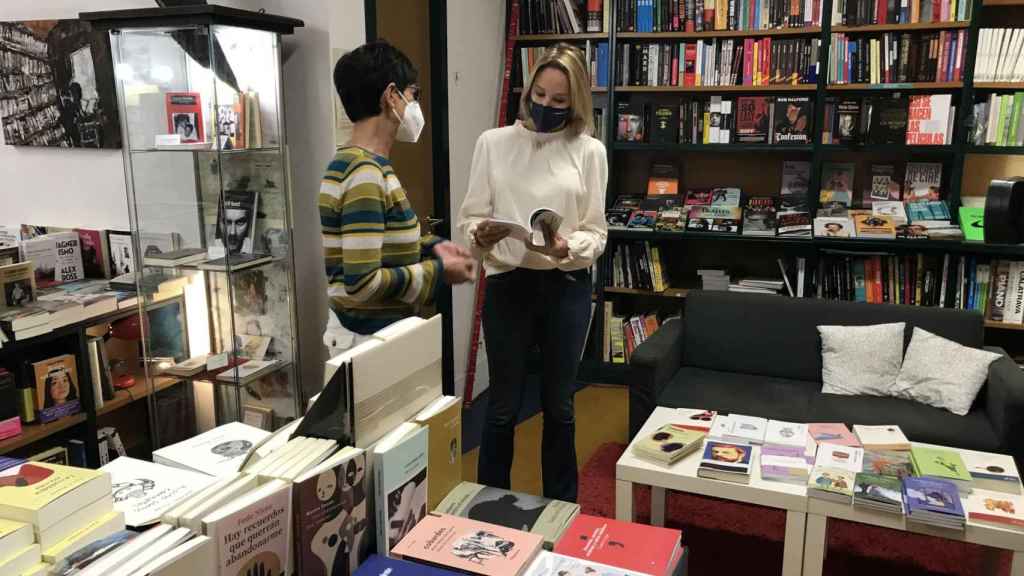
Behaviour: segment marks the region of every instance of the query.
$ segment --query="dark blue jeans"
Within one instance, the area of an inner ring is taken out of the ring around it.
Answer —
[[[545,497],[574,502],[577,496],[577,472],[573,397],[579,360],[586,339],[591,307],[591,282],[588,269],[567,272],[556,270],[541,271],[518,268],[512,271],[488,277],[483,312],[483,325],[488,359],[490,380],[486,423],[481,444],[478,468],[478,483],[508,489],[513,458],[515,425],[522,403],[526,377],[526,359],[533,346],[539,346],[542,366],[541,387],[543,415],[542,458],[543,492]]]

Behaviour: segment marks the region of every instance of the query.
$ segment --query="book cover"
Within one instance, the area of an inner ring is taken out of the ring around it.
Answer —
[[[771,98],[766,97],[738,97],[737,101],[736,130],[736,142],[741,143],[767,143],[769,139],[770,129]]]
[[[164,465],[193,470],[214,476],[222,476],[236,471],[254,446],[270,436],[270,432],[239,422],[230,422],[188,439],[159,449],[153,452],[153,461]]]
[[[873,215],[886,217],[893,221],[894,224],[906,224],[908,220],[907,214],[903,203],[898,201],[880,200],[872,203],[871,210]]]
[[[724,442],[713,440],[709,440],[705,443],[700,466],[709,466],[719,469],[723,469],[745,474],[749,473],[754,448],[749,444]]]
[[[843,423],[812,423],[808,425],[809,433],[819,445],[823,443],[835,444],[854,447],[859,447],[860,443],[856,436]]]
[[[927,162],[907,162],[904,179],[905,185],[905,201],[909,202],[930,201],[937,201],[941,199],[942,164]]]
[[[345,449],[297,479],[293,486],[293,504],[296,553],[296,573],[313,576],[347,576],[354,573],[368,550],[368,488],[365,452],[359,449]]]
[[[634,210],[630,215],[629,221],[627,223],[627,228],[636,229],[634,228],[653,229],[656,223],[657,215],[657,211],[649,210]]]
[[[784,196],[795,196],[806,197],[808,191],[811,166],[810,162],[802,161],[784,161],[783,166],[781,188],[781,194]]]
[[[427,467],[428,433],[426,428],[407,422],[380,441],[375,449],[373,469],[377,507],[377,553],[386,555],[427,514],[427,500],[428,488]]]
[[[169,134],[178,134],[181,138],[181,143],[197,143],[205,141],[204,132],[203,109],[201,103],[201,95],[197,92],[167,92],[166,99],[167,130]]]
[[[117,511],[112,511],[91,521],[51,547],[42,550],[42,561],[56,565],[96,541],[110,536],[125,530],[124,513]]]
[[[836,112],[835,129],[833,133],[833,143],[845,145],[855,145],[863,142],[864,135],[862,125],[862,103],[860,99],[852,98],[844,98],[839,100],[835,108]]]
[[[159,522],[164,513],[180,501],[215,481],[213,477],[203,474],[122,456],[101,467],[100,470],[110,474],[113,489],[114,509],[124,513],[126,525],[133,527],[142,527]]]
[[[741,216],[741,209],[737,206],[692,206],[689,211],[686,228],[687,232],[715,232],[738,233]]]
[[[858,500],[864,499],[876,502],[902,510],[902,483],[900,479],[893,477],[860,472],[856,474],[853,492],[854,497]]]
[[[912,446],[911,453],[913,465],[916,475],[965,482],[970,483],[971,476],[959,452],[951,449],[933,448],[921,446]]]
[[[541,551],[535,560],[527,569],[523,576],[646,576],[642,573],[626,570],[556,553]]]
[[[878,425],[874,426],[864,425],[854,425],[853,430],[865,450],[877,450],[900,451],[910,450],[911,444],[898,425]]]
[[[78,235],[84,274],[85,278],[92,278],[105,279],[110,277],[109,261],[110,257],[105,233],[99,230],[75,229]]]
[[[774,143],[787,144],[805,144],[810,143],[810,138],[812,106],[810,97],[801,96],[775,98],[774,109],[774,122],[772,138]]]
[[[711,206],[739,207],[741,203],[742,193],[739,188],[729,187],[721,187],[711,189]]]
[[[821,191],[820,202],[841,201],[848,207],[853,196],[855,168],[854,163],[826,163],[822,170]]]
[[[906,145],[946,145],[949,138],[948,131],[950,127],[951,94],[910,95],[909,102],[908,121],[906,133]]]
[[[33,528],[30,524],[8,520],[0,518],[0,562],[12,556],[17,552],[35,543]]]
[[[616,208],[611,208],[605,211],[605,217],[607,225],[609,229],[627,229],[630,216],[633,210],[628,208],[624,209]]]
[[[391,551],[395,556],[435,566],[446,567],[457,571],[485,576],[515,576],[522,573],[541,550],[542,536],[456,516],[436,513],[429,513],[405,535]]]
[[[818,447],[815,463],[816,467],[839,469],[846,470],[854,473],[862,471],[863,463],[864,452],[862,448],[835,444],[821,443]]]
[[[673,423],[676,427],[685,429],[694,430],[701,432],[706,432],[710,431],[712,423],[718,412],[701,409],[677,408],[675,418]]]
[[[36,281],[33,262],[21,262],[0,266],[0,290],[2,290],[2,298],[0,298],[0,310],[24,306],[36,300]]]
[[[969,241],[984,242],[984,208],[961,206],[959,210],[960,225],[965,239]]]
[[[778,224],[778,236],[794,237],[811,236],[812,232],[812,222],[809,213],[805,212],[792,211],[788,212],[783,211],[777,214]]]
[[[777,211],[775,198],[769,197],[750,197],[744,210],[742,231],[743,235],[758,236],[775,236],[777,227]]]
[[[75,356],[66,354],[33,363],[32,368],[35,379],[36,399],[36,409],[39,419],[43,422],[49,422],[78,413],[81,409],[79,398],[78,376]]]
[[[853,220],[843,217],[816,217],[814,220],[814,237],[848,238],[852,236],[854,231]]]
[[[858,214],[853,216],[853,219],[857,237],[866,238],[895,238],[896,233],[895,224],[891,217],[872,214]]]
[[[908,477],[903,480],[904,497],[908,515],[921,511],[959,516],[963,517],[963,510],[957,486],[948,481],[928,478]]]
[[[43,288],[84,279],[85,273],[78,234],[74,232],[59,232],[41,236],[23,241],[21,247],[25,261],[32,261],[34,265],[36,282],[36,287]]]
[[[852,498],[856,473],[845,469],[838,469],[823,467],[815,465],[811,472],[808,481],[809,488],[823,492],[832,493]]]
[[[229,189],[222,192],[218,207],[216,223],[214,229],[214,236],[210,244],[224,252],[214,251],[210,253],[210,258],[217,258],[225,255],[246,254],[253,254],[258,208],[258,195],[255,190],[243,189]]]
[[[865,449],[864,451],[862,471],[867,473],[900,478],[904,478],[913,474],[913,469],[909,451],[894,451]]]
[[[966,502],[967,517],[971,522],[997,526],[1010,529],[1024,530],[1024,499],[1020,496],[976,490],[969,495]]]
[[[909,202],[905,204],[906,210],[910,222],[929,221],[944,221],[948,223],[951,217],[947,202],[938,200],[936,201],[927,201]]]
[[[434,512],[468,518],[473,520],[541,535],[544,540],[544,546],[549,549],[560,539],[570,524],[579,513],[579,505],[477,484],[469,482],[462,482],[445,497]]]
[[[291,529],[291,485],[281,480],[272,480],[267,483],[224,506],[203,519],[204,533],[217,543],[217,566],[219,575],[234,575],[257,574],[261,569],[270,574],[285,574],[290,565],[290,551],[292,547]]]
[[[373,554],[357,569],[354,576],[454,576],[460,573],[420,563],[407,561]]]
[[[641,573],[655,575],[668,574],[680,543],[681,535],[678,530],[631,523],[605,518],[581,514],[576,519],[555,547],[555,553]]]
[[[110,475],[103,472],[45,463],[29,462],[14,465],[0,471],[0,517],[32,524],[41,532],[68,516],[80,507],[111,493]]]
[[[960,454],[972,479],[972,485],[977,488],[1017,494],[1021,493],[1020,479],[1018,471],[1012,457],[1007,455],[965,451]]]
[[[115,277],[127,274],[131,274],[135,272],[134,256],[134,252],[131,233],[111,230],[107,232],[107,240],[109,251],[109,260],[108,264],[110,271],[111,277]],[[132,281],[134,287],[134,278]]]
[[[667,144],[676,142],[678,121],[676,119],[676,106],[669,106],[660,105],[654,106],[650,139],[652,143],[656,143]]]
[[[901,200],[901,187],[899,182],[895,176],[895,167],[892,165],[884,165],[872,164],[870,170],[871,170],[868,196],[868,200],[873,201],[897,201]]]
[[[672,196],[678,194],[679,176],[678,170],[674,164],[662,163],[656,163],[652,165],[650,175],[648,180],[647,197],[658,196]]]
[[[872,102],[871,121],[868,136],[868,144],[876,145],[893,144],[902,144],[906,141],[908,121],[908,100],[906,96],[887,98],[877,98]]]
[[[428,509],[432,510],[461,482],[462,470],[462,417],[461,400],[452,396],[442,396],[413,418],[413,422],[428,427]]]
[[[682,231],[685,227],[685,217],[681,207],[667,207],[659,210],[655,226],[655,230],[677,232]]]
[[[671,424],[662,426],[655,432],[644,437],[636,439],[632,445],[639,456],[650,458],[663,463],[673,463],[700,448],[706,433],[681,428]]]
[[[805,450],[809,439],[807,425],[802,423],[796,423],[777,420],[769,420],[767,424],[766,431],[764,437],[764,444],[769,445],[787,447],[798,449],[801,451]]]
[[[12,246],[6,247],[0,246],[0,266],[5,266],[18,263],[21,261],[20,252],[18,246]]]

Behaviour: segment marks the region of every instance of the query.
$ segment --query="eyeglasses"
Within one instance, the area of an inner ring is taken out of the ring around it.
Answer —
[[[420,100],[421,90],[420,86],[417,84],[413,84],[408,87],[412,92],[413,100],[418,101]]]

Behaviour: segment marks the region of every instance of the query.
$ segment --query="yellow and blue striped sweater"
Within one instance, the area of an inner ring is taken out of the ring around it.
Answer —
[[[439,259],[433,257],[432,248],[441,239],[431,236],[421,236],[420,224],[388,159],[358,147],[341,147],[329,165],[322,181],[318,200],[326,265],[329,305],[343,326],[358,334],[369,334],[405,317],[415,314],[419,306],[434,301],[443,270]]]

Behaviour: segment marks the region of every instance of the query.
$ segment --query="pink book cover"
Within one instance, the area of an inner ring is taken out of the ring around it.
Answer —
[[[539,535],[445,514],[429,513],[392,549],[392,554],[401,558],[445,568],[488,576],[517,576],[524,572],[542,547],[543,537]]]
[[[677,530],[625,522],[606,518],[579,514],[553,549],[556,553],[655,576],[667,575],[672,568],[681,539],[681,532]]]
[[[857,437],[849,430],[845,424],[839,423],[812,423],[808,425],[809,433],[818,444],[827,443],[836,444],[854,447],[860,447],[861,445]]]

